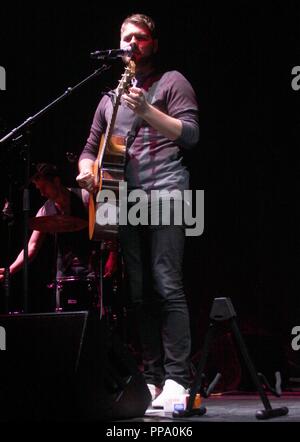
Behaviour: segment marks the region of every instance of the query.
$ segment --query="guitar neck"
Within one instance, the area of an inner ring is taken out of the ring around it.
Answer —
[[[98,155],[95,165],[98,172],[101,170],[104,156],[110,141],[115,123],[116,118],[122,95],[124,91],[126,91],[130,84],[132,78],[135,73],[135,65],[134,61],[130,60],[129,65],[126,67],[118,86],[115,91],[115,101],[113,104],[113,109],[112,114],[108,123],[103,142],[103,145],[101,142]]]
[[[113,136],[113,129],[115,124],[117,113],[120,103],[122,94],[128,90],[131,81],[135,73],[135,64],[131,59],[129,63],[126,67],[118,86],[115,91],[115,100],[113,104],[112,113],[107,124],[107,127],[104,135],[102,134],[97,158],[94,163],[94,170],[95,182],[101,192],[103,183],[106,188],[113,189],[117,195],[118,189],[118,185],[120,181],[124,181],[124,170],[126,151],[124,137],[118,136]],[[89,238],[95,240],[99,240],[116,235],[118,231],[118,227],[117,223],[113,222],[106,226],[98,223],[96,217],[96,213],[101,204],[97,204],[96,192],[90,193],[89,208]],[[103,163],[110,166],[106,168],[102,167]]]

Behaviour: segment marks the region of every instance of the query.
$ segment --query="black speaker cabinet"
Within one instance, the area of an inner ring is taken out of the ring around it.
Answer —
[[[133,357],[106,324],[92,313],[85,311],[80,312],[6,315],[0,316],[2,347],[0,354],[0,421],[27,420],[54,420],[65,421],[76,420],[93,420],[97,421],[123,419],[143,416],[151,400],[150,393]]]

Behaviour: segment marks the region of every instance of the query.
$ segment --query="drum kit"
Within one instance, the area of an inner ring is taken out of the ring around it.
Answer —
[[[32,230],[36,230],[47,233],[61,233],[78,231],[83,229],[87,227],[88,221],[83,219],[71,216],[59,215],[54,215],[50,216],[42,216],[29,219],[29,226]]]
[[[95,277],[82,277],[75,275],[55,277],[55,281],[46,286],[54,292],[55,306],[55,312],[68,311],[89,310],[98,306],[100,301],[100,297],[102,289],[97,282]],[[83,229],[87,227],[88,221],[77,217],[61,215],[51,215],[32,218],[28,221],[30,229],[53,234],[75,232]]]

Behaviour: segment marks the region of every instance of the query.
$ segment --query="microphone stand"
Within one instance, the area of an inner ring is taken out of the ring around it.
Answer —
[[[10,183],[9,190],[9,194],[8,199],[5,199],[4,206],[2,210],[2,218],[6,225],[7,235],[7,246],[5,263],[4,274],[4,282],[3,282],[5,298],[4,306],[4,310],[5,314],[9,314],[11,305],[10,300],[10,263],[9,263],[11,251],[11,235],[12,227],[14,223],[14,216],[11,205],[12,187]]]
[[[26,314],[28,311],[28,226],[30,207],[29,189],[30,171],[30,132],[28,128],[36,122],[40,117],[46,113],[62,100],[67,97],[90,80],[96,77],[111,67],[110,65],[106,65],[104,64],[87,77],[82,80],[73,87],[68,87],[65,92],[35,114],[26,119],[23,123],[13,129],[0,140],[0,145],[10,141],[13,146],[22,143],[25,154],[25,184],[23,190],[23,204],[24,226],[24,255],[23,278],[23,309]]]

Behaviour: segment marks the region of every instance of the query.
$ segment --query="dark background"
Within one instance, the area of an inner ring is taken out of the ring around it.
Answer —
[[[188,238],[186,258],[186,287],[190,306],[193,337],[193,352],[197,352],[208,323],[208,316],[213,298],[223,296],[231,298],[237,311],[240,325],[245,334],[268,337],[271,342],[283,349],[287,361],[299,359],[298,355],[290,350],[291,328],[300,323],[299,293],[299,165],[297,157],[300,130],[299,107],[300,92],[291,89],[291,69],[300,63],[299,26],[299,8],[296,2],[257,2],[243,0],[221,4],[213,1],[183,2],[131,2],[123,6],[95,1],[70,5],[52,2],[32,5],[28,2],[15,1],[11,6],[1,6],[1,64],[7,71],[7,90],[0,92],[1,105],[0,115],[3,134],[19,124],[90,73],[100,64],[89,59],[89,53],[96,49],[115,48],[119,46],[119,25],[125,17],[134,12],[142,12],[153,16],[160,33],[160,54],[165,67],[180,70],[193,84],[199,101],[201,132],[201,139],[198,147],[189,158],[193,188],[205,190],[205,230],[203,236]],[[78,164],[67,160],[67,151],[79,155],[85,143],[93,115],[102,91],[114,87],[122,71],[122,64],[117,60],[108,72],[84,86],[54,108],[37,122],[32,130],[31,162],[50,161],[60,165],[64,172],[67,184],[74,185]],[[1,207],[12,183],[12,198],[16,219],[13,229],[11,261],[22,247],[22,190],[24,171],[21,147],[1,146],[0,155],[1,180],[0,201]],[[30,268],[30,304],[32,311],[39,309],[39,298],[46,290],[46,284],[51,279],[52,245],[50,241]],[[16,310],[22,308],[22,279],[19,273],[12,280],[12,295]],[[1,263],[6,261],[6,226],[1,223]],[[31,211],[33,215],[42,203],[37,191],[31,188]]]

